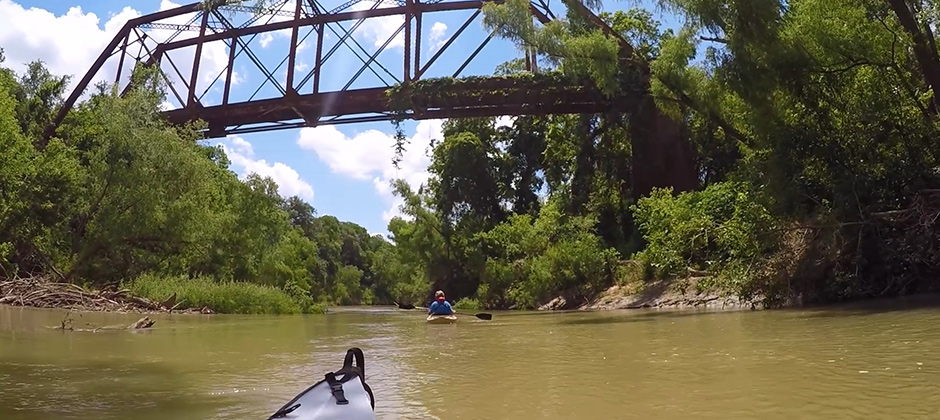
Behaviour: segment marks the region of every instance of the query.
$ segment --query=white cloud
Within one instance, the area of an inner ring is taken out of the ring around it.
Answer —
[[[404,15],[393,15],[388,16],[369,18],[364,20],[354,33],[354,36],[358,34],[363,34],[368,41],[372,42],[374,47],[381,47],[398,29],[405,22]],[[373,7],[377,0],[362,0],[349,8],[348,11],[356,11],[367,10]],[[401,30],[389,44],[387,48],[404,48],[404,30]],[[395,7],[398,5],[386,3],[380,3],[376,9],[391,7]]]
[[[0,26],[0,44],[8,61],[3,64],[18,72],[23,72],[26,63],[37,59],[45,62],[47,67],[53,74],[72,75],[71,87],[80,79],[102,51],[127,20],[138,17],[142,14],[128,6],[110,17],[101,29],[99,17],[93,13],[86,13],[78,6],[70,8],[65,14],[57,16],[46,10],[33,7],[28,9],[10,0],[0,0],[0,15],[3,22]],[[117,60],[112,60],[92,81],[91,85],[104,80],[112,82],[117,69]]]
[[[298,196],[308,201],[313,201],[314,193],[312,186],[301,178],[299,174],[291,167],[281,162],[270,164],[264,159],[255,159],[252,144],[241,137],[230,135],[220,143],[236,171],[243,180],[253,173],[263,177],[271,177],[278,185],[278,192],[284,196]]]
[[[228,58],[228,48],[223,41],[214,41],[203,45],[200,60],[199,75],[197,81],[197,95],[201,95],[206,89],[227,66]],[[185,94],[184,83],[189,84],[189,76],[192,71],[193,57],[197,46],[190,46],[171,51],[165,54],[171,58],[179,71],[185,79],[181,80],[173,66],[164,58],[162,66],[163,71],[177,88],[181,96]],[[146,31],[148,36],[157,42],[165,41],[175,34],[176,30],[162,29],[151,29]],[[193,18],[196,12],[161,20],[160,23],[187,24]],[[174,41],[184,40],[198,36],[198,32],[192,31],[185,31],[175,36]],[[180,4],[167,0],[161,0],[159,11],[177,8]],[[245,81],[237,71],[233,70],[232,75],[232,82],[233,86]],[[215,83],[214,88],[220,90],[224,82],[224,75]],[[172,93],[168,93],[168,98],[176,99]]]
[[[0,0],[0,14],[3,18],[0,27],[0,44],[8,61],[3,64],[21,73],[28,62],[39,59],[55,74],[72,75],[72,88],[126,22],[144,14],[129,6],[108,16],[106,20],[77,6],[58,16],[46,10],[35,7],[27,8],[11,0]],[[213,80],[226,68],[228,56],[227,48],[222,40],[203,45],[197,94],[202,94]],[[405,21],[402,15],[367,19],[356,31],[357,38],[363,38],[378,48]],[[196,47],[191,46],[168,53],[183,77],[183,81],[165,58],[163,66],[165,72],[182,95],[182,82],[187,82],[192,69],[192,57]],[[89,87],[101,81],[114,82],[119,55],[115,53],[93,79]],[[152,49],[155,42],[164,41],[176,32],[168,29],[147,29],[148,45]],[[266,48],[278,37],[290,37],[289,29],[262,34],[258,40]],[[160,21],[164,23],[187,24],[194,14],[188,14]],[[365,0],[352,6],[349,10],[366,10],[374,4],[376,0]],[[159,10],[166,10],[179,7],[180,3],[168,0],[161,0]],[[403,32],[399,34],[389,46],[393,48],[402,48],[404,44]],[[180,40],[196,36],[198,32],[184,31],[173,39]],[[233,74],[233,85],[244,81],[245,75],[236,70]],[[177,100],[172,93],[168,93],[169,109],[177,107]],[[125,60],[124,81],[129,75],[133,60]],[[283,21],[292,19],[285,16],[273,16],[272,21]],[[223,75],[212,89],[221,90]],[[300,72],[310,67],[304,63],[297,63]],[[308,41],[298,46],[298,51],[309,47]],[[380,2],[378,8],[394,6]]]
[[[292,31],[289,29],[280,29],[280,30],[265,32],[261,33],[257,38],[262,48],[266,48],[275,40],[274,36],[276,35],[281,38],[290,39],[292,35]],[[272,19],[270,23],[276,23],[279,21],[288,20],[280,16],[275,16],[275,19]],[[260,24],[265,22],[259,22]],[[258,26],[256,25],[250,25],[253,26]]]
[[[442,47],[446,40],[446,32],[448,28],[447,25],[442,22],[435,22],[432,26],[429,37],[430,51],[433,52]]]
[[[228,136],[227,138],[231,143],[231,150],[236,153],[243,156],[250,157],[254,156],[253,146],[247,141],[240,137],[236,136]]]
[[[263,33],[259,38],[259,42],[262,48],[267,48],[267,47],[273,40],[274,39],[272,34],[269,32],[267,33]]]
[[[276,14],[266,14],[263,18],[258,20],[250,26],[257,26],[265,24],[276,23],[293,20],[293,16],[295,4],[293,1],[287,1],[280,5]],[[271,43],[276,35],[282,38],[290,39],[292,35],[292,29],[280,29],[280,30],[263,33],[257,38],[262,48],[267,48]]]
[[[29,61],[42,60],[53,74],[72,75],[71,88],[80,80],[112,39],[128,20],[142,16],[141,12],[130,7],[124,7],[120,12],[111,14],[102,27],[100,18],[95,13],[86,13],[78,6],[72,7],[64,14],[58,16],[44,9],[34,7],[25,8],[11,0],[0,0],[0,13],[3,22],[0,26],[0,44],[7,59],[5,65],[21,73]],[[198,85],[200,95],[212,80],[226,67],[228,55],[224,42],[212,42],[203,47]],[[192,67],[193,46],[168,53],[187,81]],[[89,84],[89,89],[101,81],[114,82],[120,54],[114,54],[105,63]],[[164,41],[176,31],[162,29],[152,29],[146,31],[151,40],[146,44],[153,49],[155,41]],[[164,70],[177,87],[181,87],[182,82],[168,63],[164,60]],[[164,23],[186,24],[193,14],[190,14],[160,21]],[[121,79],[127,80],[134,61],[128,57],[125,61]],[[174,8],[180,5],[167,0],[161,0],[160,11]],[[196,32],[183,32],[175,40],[196,36]],[[237,84],[244,79],[237,73],[233,71],[233,83]],[[170,109],[176,107],[175,98],[171,93],[172,103]],[[132,35],[131,42],[136,38]]]
[[[442,120],[423,120],[418,123],[415,133],[411,136],[404,152],[398,170],[392,164],[395,140],[392,136],[373,129],[359,133],[351,138],[337,130],[335,126],[323,126],[301,129],[297,144],[302,148],[313,152],[336,173],[362,180],[372,180],[376,192],[388,203],[389,209],[383,212],[383,220],[388,221],[393,217],[401,214],[398,208],[403,200],[394,196],[390,183],[394,179],[403,179],[413,188],[417,188],[428,180],[429,174],[427,170],[430,160],[426,153],[432,139],[442,140]]]
[[[302,72],[306,71],[309,67],[309,65],[303,61],[301,52],[310,47],[307,40],[305,40],[300,42],[297,46],[296,51],[296,57],[295,72]]]

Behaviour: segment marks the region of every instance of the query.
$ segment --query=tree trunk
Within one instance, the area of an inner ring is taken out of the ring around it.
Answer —
[[[889,0],[890,6],[895,13],[901,25],[912,38],[913,42],[913,51],[923,76],[927,84],[933,91],[933,103],[929,108],[932,114],[936,114],[938,105],[940,105],[940,62],[937,58],[937,51],[930,46],[936,43],[932,38],[932,34],[927,34],[921,30],[915,17],[906,0]]]

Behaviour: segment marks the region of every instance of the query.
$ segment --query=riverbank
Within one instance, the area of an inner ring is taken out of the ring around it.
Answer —
[[[570,297],[560,296],[541,306],[538,310],[563,310],[567,309],[588,310],[605,310],[659,308],[681,309],[690,308],[702,308],[726,310],[760,309],[760,305],[732,296],[725,295],[716,291],[700,291],[695,285],[700,278],[692,278],[678,280],[670,279],[639,283],[631,283],[623,286],[617,285],[611,287],[586,303],[579,303]]]
[[[275,314],[320,313],[325,312],[323,305],[315,303],[310,298],[298,299],[277,288],[249,283],[219,282],[204,278],[165,277],[145,275],[123,285],[117,290],[94,290],[74,284],[55,281],[47,277],[0,280],[0,305],[64,309],[87,312],[108,312],[149,314],[162,313],[210,314],[216,313],[233,314]]]
[[[304,309],[282,290],[253,284],[220,283],[205,279],[168,278],[155,276],[142,276],[117,291],[91,290],[74,284],[58,282],[43,277],[0,281],[0,305],[64,309],[89,312],[209,314],[218,313],[259,314],[322,313],[326,310],[320,305]],[[660,280],[613,286],[587,302],[568,296],[560,296],[541,306],[537,310],[608,310],[654,308],[703,308],[724,310],[755,309],[759,306],[733,296],[726,296],[714,291],[700,291],[696,285],[698,277],[679,280]],[[460,309],[466,309],[462,299],[456,306]]]

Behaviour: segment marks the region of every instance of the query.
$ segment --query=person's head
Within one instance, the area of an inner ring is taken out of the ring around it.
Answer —
[[[441,290],[439,290],[435,292],[435,299],[438,301],[443,301],[445,300],[445,296],[443,291]]]

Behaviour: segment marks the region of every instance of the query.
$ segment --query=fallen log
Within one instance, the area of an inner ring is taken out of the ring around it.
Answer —
[[[412,304],[408,303],[401,303],[393,302],[399,307],[397,308],[402,309],[409,310],[416,309],[416,306]]]
[[[60,323],[58,326],[51,327],[54,329],[60,329],[64,331],[85,332],[93,332],[93,333],[104,330],[131,330],[150,329],[155,323],[155,321],[146,316],[129,325],[122,325],[124,324],[87,328],[78,328],[74,326],[74,320],[72,319],[71,312],[67,312],[64,319]],[[91,324],[87,324],[86,325],[91,326]]]
[[[127,325],[127,329],[142,329],[151,328],[156,322],[150,319],[150,318],[145,316],[134,323],[128,326]]]

